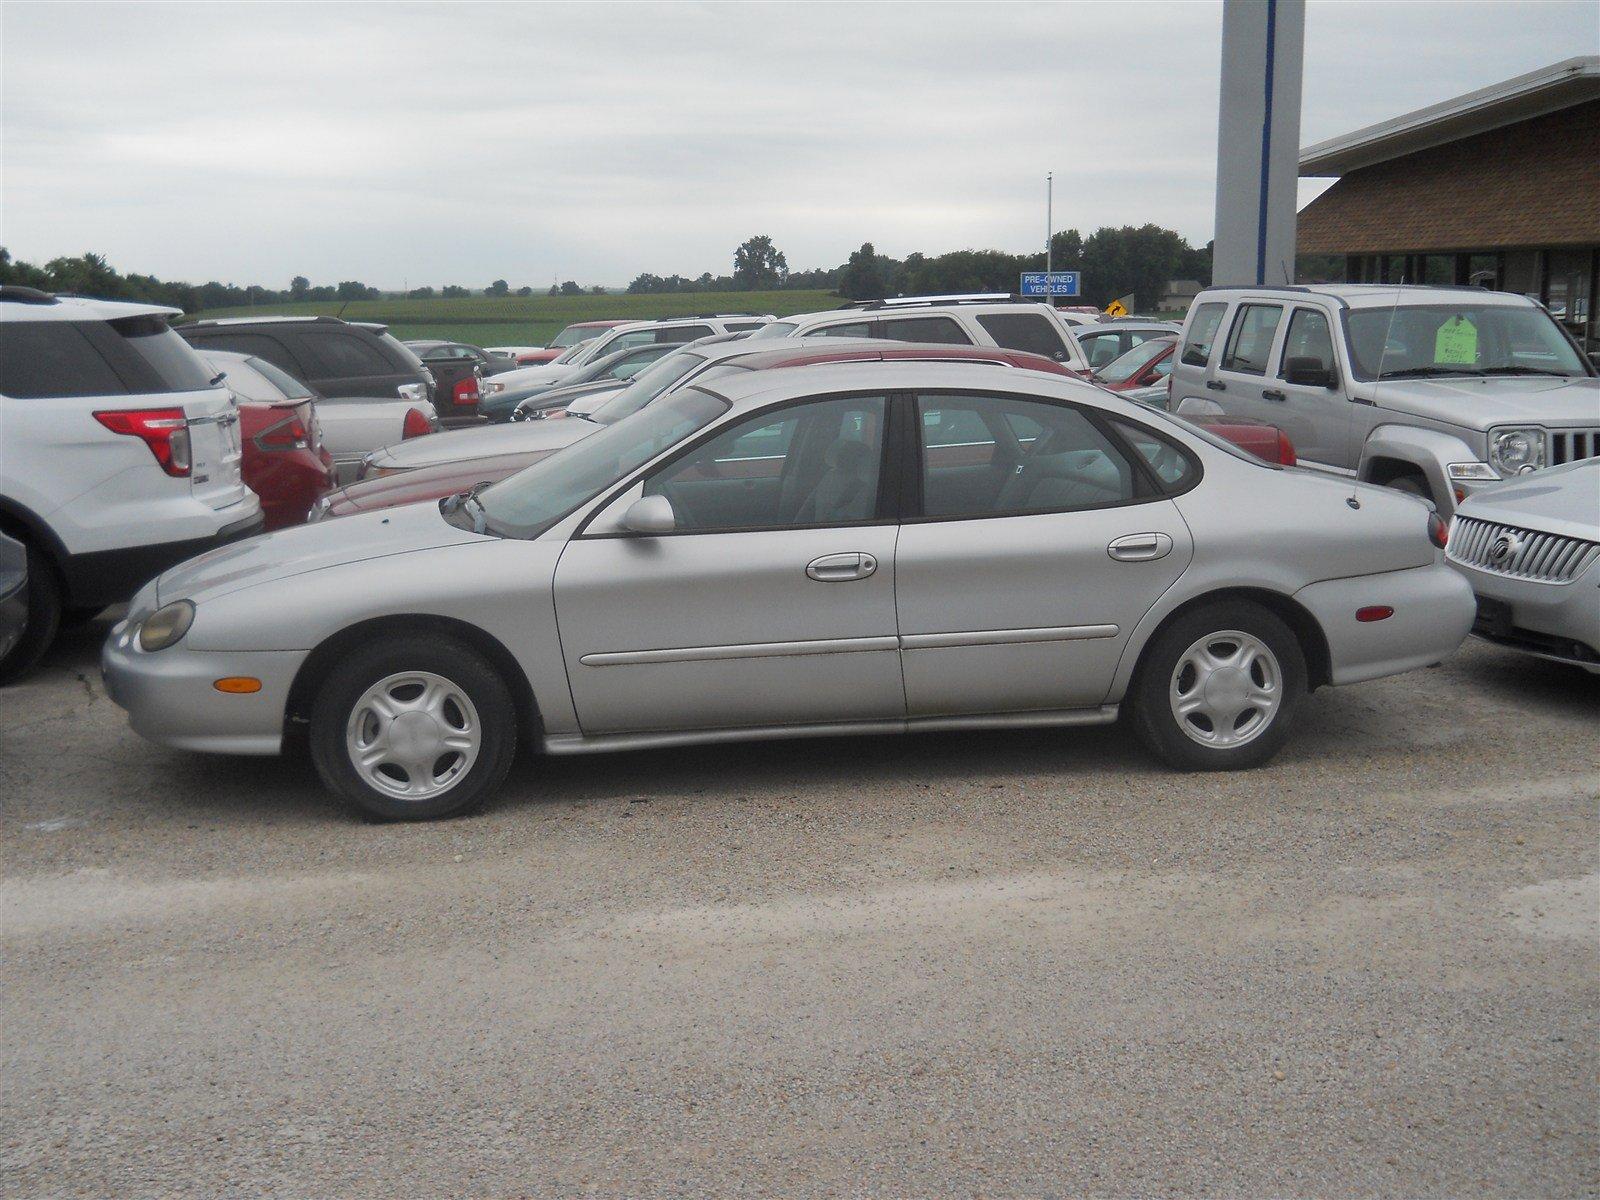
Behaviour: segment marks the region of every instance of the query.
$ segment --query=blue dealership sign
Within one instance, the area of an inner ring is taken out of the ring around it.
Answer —
[[[1027,296],[1056,296],[1077,297],[1080,293],[1080,271],[1059,271],[1047,272],[1022,272],[1020,294]]]

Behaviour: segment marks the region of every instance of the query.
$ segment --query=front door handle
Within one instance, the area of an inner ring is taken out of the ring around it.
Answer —
[[[1205,385],[1208,389],[1216,391],[1226,391],[1226,385],[1224,381],[1214,380],[1207,380]]]
[[[816,559],[807,565],[805,573],[810,579],[821,582],[832,582],[856,580],[871,576],[876,571],[878,563],[875,557],[867,553],[851,552],[827,555]]]
[[[1282,402],[1287,400],[1286,394],[1283,391],[1275,389],[1264,389],[1262,393],[1263,399]]]
[[[1108,555],[1119,561],[1148,561],[1162,558],[1171,551],[1173,544],[1172,538],[1164,533],[1150,532],[1126,535],[1116,539],[1108,545]]]

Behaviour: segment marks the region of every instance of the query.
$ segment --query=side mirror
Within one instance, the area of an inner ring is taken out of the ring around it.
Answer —
[[[658,535],[672,532],[677,524],[671,504],[666,497],[658,494],[643,497],[632,504],[623,515],[622,526],[630,532],[647,535]]]
[[[1337,387],[1339,382],[1337,371],[1324,365],[1320,359],[1313,357],[1291,357],[1287,361],[1284,373],[1285,382],[1300,386],[1317,386],[1332,389]]]

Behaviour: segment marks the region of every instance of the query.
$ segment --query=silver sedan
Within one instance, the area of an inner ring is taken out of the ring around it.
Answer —
[[[799,366],[692,385],[492,486],[459,497],[283,531],[206,554],[165,574],[139,594],[103,650],[106,684],[139,733],[166,746],[270,755],[301,733],[327,786],[373,815],[396,819],[446,816],[481,802],[504,778],[521,743],[560,755],[734,739],[1026,726],[1095,726],[1126,716],[1150,751],[1180,770],[1260,765],[1284,744],[1308,689],[1370,679],[1435,663],[1459,646],[1474,619],[1471,588],[1443,559],[1444,526],[1423,503],[1392,491],[1269,466],[1182,422],[1077,381],[980,363],[876,362]]]

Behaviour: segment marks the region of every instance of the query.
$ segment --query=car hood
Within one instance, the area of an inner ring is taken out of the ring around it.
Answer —
[[[436,499],[462,492],[485,480],[497,480],[527,467],[553,451],[537,450],[518,453],[483,457],[396,473],[347,485],[330,495],[330,515],[346,515],[352,512],[370,511],[428,498]]]
[[[1600,541],[1600,459],[1590,459],[1521,476],[1474,494],[1457,509],[1459,516],[1559,534],[1589,541]]]
[[[600,428],[590,421],[573,420],[522,422],[486,426],[410,439],[385,448],[370,457],[372,467],[381,470],[405,470],[442,465],[498,455],[559,448],[581,439]]]
[[[1460,377],[1433,379],[1409,379],[1357,384],[1357,396],[1373,401],[1378,407],[1461,426],[1486,430],[1492,426],[1524,423],[1548,426],[1600,424],[1600,378],[1557,378],[1544,376]]]
[[[187,598],[197,604],[249,587],[329,568],[409,552],[490,539],[444,521],[436,502],[427,503],[298,526],[220,547],[165,572],[156,581],[156,606]]]
[[[535,387],[553,385],[579,369],[576,365],[569,363],[558,365],[554,363],[525,367],[497,374],[494,378],[496,382],[504,385],[507,390],[519,390]]]

